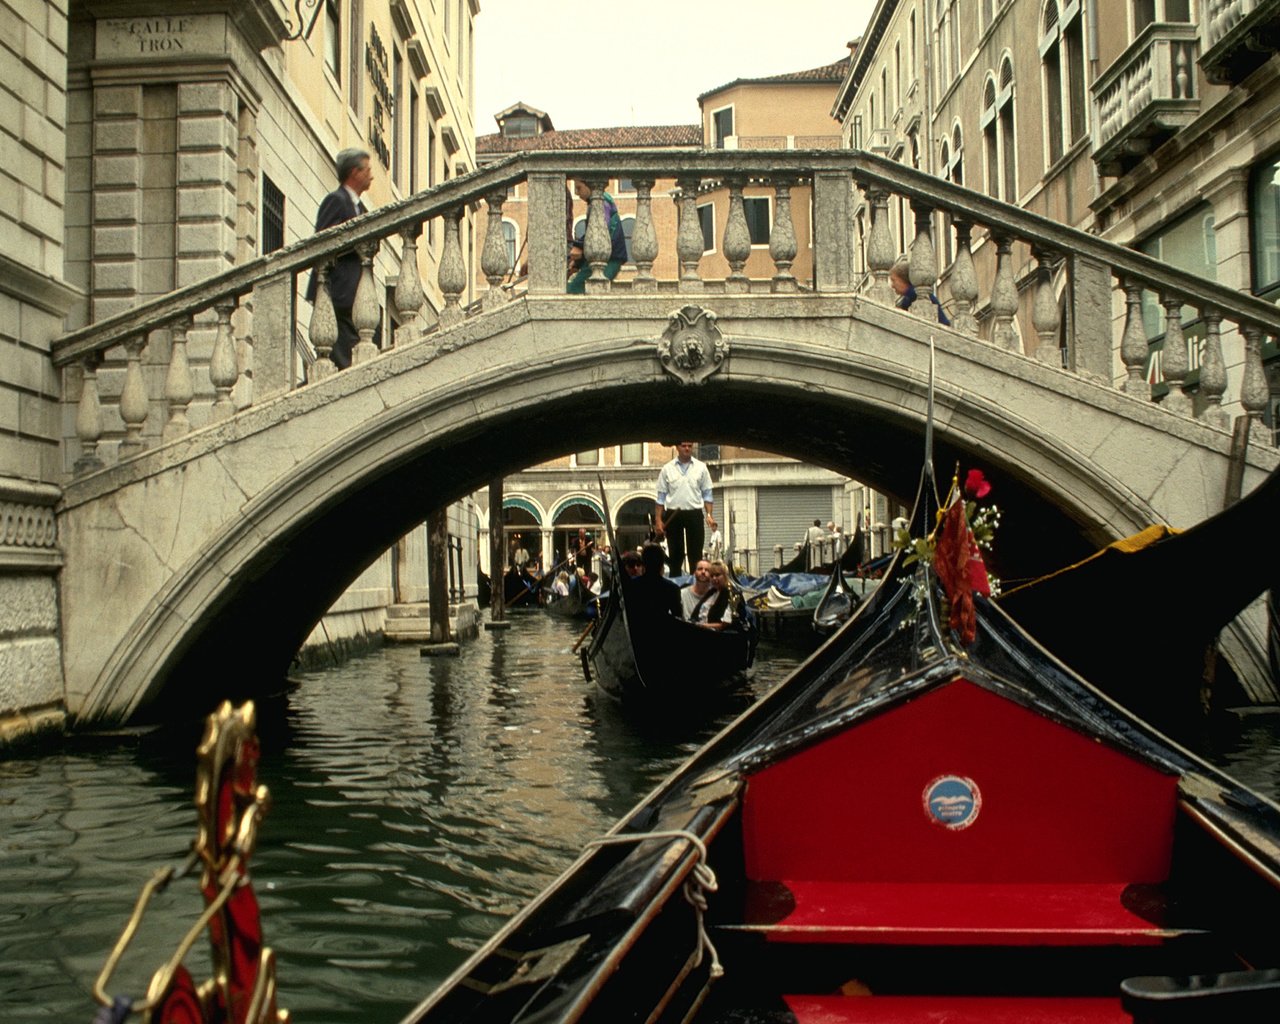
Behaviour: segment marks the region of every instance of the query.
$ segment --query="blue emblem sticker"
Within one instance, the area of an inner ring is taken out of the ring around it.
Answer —
[[[935,779],[924,789],[923,800],[926,813],[933,822],[953,830],[965,829],[977,819],[981,806],[981,794],[976,784],[971,779],[956,775],[944,775]]]

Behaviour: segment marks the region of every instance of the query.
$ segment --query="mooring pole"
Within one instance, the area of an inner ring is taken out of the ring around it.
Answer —
[[[502,628],[507,625],[505,618],[505,589],[504,585],[506,548],[502,517],[504,480],[500,477],[492,480],[489,486],[489,538],[490,616],[485,629]]]
[[[440,508],[431,513],[427,520],[429,621],[431,641],[434,645],[451,643],[449,625],[449,571],[447,562],[448,554],[448,531],[447,508]]]

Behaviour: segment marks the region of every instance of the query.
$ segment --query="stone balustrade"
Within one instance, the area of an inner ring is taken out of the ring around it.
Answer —
[[[1200,49],[1199,29],[1195,24],[1158,22],[1148,25],[1092,87],[1097,113],[1093,126],[1092,152],[1103,173],[1117,174],[1127,158],[1143,155],[1150,147],[1150,142],[1192,122],[1199,111],[1196,64]]]
[[[208,370],[212,422],[226,421],[261,397],[298,387],[290,351],[300,328],[293,310],[299,274],[324,273],[335,256],[355,249],[365,264],[351,316],[360,336],[352,357],[357,366],[380,356],[373,339],[382,315],[371,261],[382,241],[397,240],[401,266],[392,297],[400,325],[382,348],[445,343],[451,328],[502,307],[514,298],[565,295],[567,178],[582,177],[598,186],[588,212],[583,255],[592,269],[583,303],[601,297],[669,295],[850,295],[852,312],[863,298],[890,306],[896,302],[888,277],[896,255],[889,224],[889,202],[905,201],[914,213],[915,234],[909,248],[910,277],[919,297],[909,315],[936,325],[938,307],[926,298],[944,275],[953,330],[1006,349],[1021,350],[1016,321],[1022,312],[1037,342],[1031,358],[1062,367],[1059,338],[1066,334],[1066,370],[1113,382],[1113,298],[1119,295],[1127,314],[1118,352],[1126,374],[1117,386],[1140,399],[1153,397],[1146,373],[1150,352],[1139,309],[1144,288],[1156,294],[1165,311],[1166,329],[1162,358],[1167,410],[1186,416],[1189,361],[1181,320],[1185,306],[1198,310],[1206,328],[1199,364],[1199,417],[1214,426],[1225,426],[1222,337],[1234,329],[1244,341],[1244,374],[1238,399],[1260,440],[1267,390],[1260,354],[1263,338],[1280,336],[1280,313],[1271,304],[1172,268],[1151,258],[869,153],[849,150],[703,151],[527,153],[438,186],[71,334],[55,343],[54,363],[78,378],[69,444],[78,448],[77,474],[102,467],[107,401],[115,402],[119,459],[188,434],[195,388],[186,346],[194,330],[213,335]],[[603,272],[611,250],[600,197],[606,180],[631,177],[637,194],[632,253],[637,273],[627,281],[610,281]],[[508,190],[518,183],[528,187],[528,277],[513,289],[500,226]],[[747,185],[772,191],[769,255],[773,273],[749,278],[743,268],[752,248],[742,204]],[[333,307],[323,286],[309,318],[308,337],[315,354],[306,376],[311,383],[338,372],[328,357],[338,334]],[[489,227],[478,261],[489,287],[475,304],[461,301],[469,280],[460,240],[460,224],[468,208],[482,210]],[[696,199],[714,190],[727,195],[727,215],[715,245],[730,271],[716,278],[707,273]],[[437,318],[431,318],[418,268],[417,239],[428,222],[440,221],[445,237],[436,280],[444,302]],[[654,183],[675,180],[679,219],[672,237],[659,237],[653,214]],[[800,282],[791,271],[798,253],[795,224],[802,219],[813,225],[812,278]],[[97,373],[107,350],[124,351],[125,368],[115,396],[100,390]],[[933,234],[940,215],[956,234],[956,259],[942,268]],[[671,280],[658,280],[652,271],[660,253],[675,254],[680,271]],[[861,253],[856,252],[854,215],[861,201],[871,213]],[[1026,252],[1034,262],[1029,313],[1024,300],[1028,282],[1015,276]],[[163,354],[164,374],[148,372],[142,357],[152,344]],[[1066,331],[1053,279],[1066,273]],[[792,190],[805,184],[812,209],[792,209]],[[156,408],[166,410],[162,429],[143,429]],[[989,242],[988,250],[980,276],[973,253]],[[234,333],[232,319],[249,317],[252,329]],[[619,316],[613,305],[599,315]]]

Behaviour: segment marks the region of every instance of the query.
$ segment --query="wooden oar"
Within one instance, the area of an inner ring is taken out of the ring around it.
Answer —
[[[571,649],[571,653],[576,653],[581,644],[588,636],[595,627],[597,620],[593,619],[575,642]]]

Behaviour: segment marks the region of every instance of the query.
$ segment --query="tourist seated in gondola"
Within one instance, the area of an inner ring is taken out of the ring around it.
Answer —
[[[568,573],[562,570],[557,575],[552,585],[551,589],[554,594],[559,597],[565,597],[569,596],[570,588],[570,578]]]
[[[729,579],[728,567],[724,562],[718,560],[708,563],[707,576],[709,587],[707,593],[698,598],[692,610],[688,615],[689,620],[703,627],[715,630],[721,630],[734,627],[736,619],[734,606],[736,596]]]
[[[628,612],[635,618],[668,615],[678,619],[682,617],[680,589],[677,584],[664,576],[665,555],[659,545],[647,543],[642,546],[640,557],[643,567],[639,575],[631,576],[626,584],[625,599]],[[624,555],[624,568],[628,565]]]
[[[701,606],[705,599],[714,598],[714,594],[710,579],[711,560],[706,557],[697,561],[694,567],[693,582],[681,589],[681,594],[683,617],[689,621],[698,621],[694,611]]]

